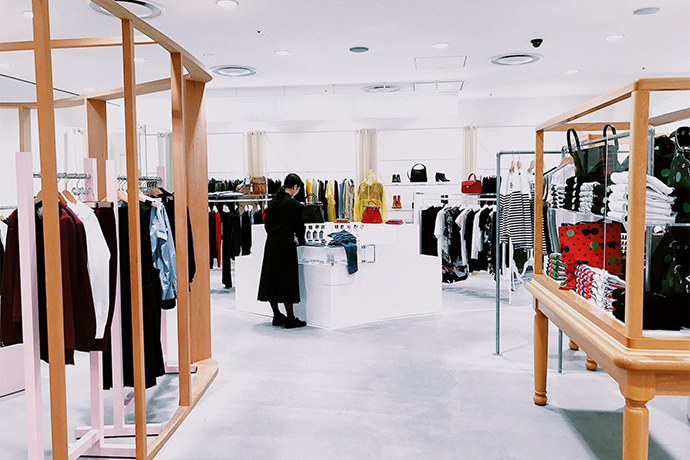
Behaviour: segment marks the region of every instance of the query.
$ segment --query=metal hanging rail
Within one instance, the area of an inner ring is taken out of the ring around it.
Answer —
[[[84,173],[57,173],[57,179],[89,179],[91,178],[90,174]],[[41,173],[39,172],[34,172],[33,175],[34,178],[41,178]]]

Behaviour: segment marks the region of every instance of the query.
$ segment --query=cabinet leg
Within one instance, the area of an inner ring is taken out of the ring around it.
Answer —
[[[637,401],[626,398],[626,404],[623,413],[623,460],[647,460],[648,456],[648,432],[649,416],[645,401]]]
[[[535,404],[545,406],[547,402],[546,392],[547,374],[548,342],[548,319],[538,308],[538,302],[535,298],[534,306],[535,310],[534,325],[534,369],[535,387],[533,399]]]
[[[570,350],[576,351],[579,350],[579,347],[574,341],[570,340],[569,342],[569,346]]]
[[[587,369],[591,371],[596,371],[598,367],[597,363],[591,358],[588,355],[586,358],[586,369]]]

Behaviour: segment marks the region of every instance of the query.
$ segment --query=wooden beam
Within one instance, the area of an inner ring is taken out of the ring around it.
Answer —
[[[174,210],[176,225],[175,233],[177,280],[177,291],[179,386],[179,406],[191,406],[191,383],[190,332],[188,247],[187,214],[187,182],[185,142],[184,94],[185,84],[181,53],[171,53],[171,85],[173,164],[175,197]]]
[[[563,124],[579,118],[629,98],[635,83],[629,83],[608,93],[598,97],[590,101],[560,115],[549,120],[537,126],[535,131],[550,131],[556,127]]]
[[[32,0],[33,21],[35,74],[37,78],[36,92],[38,108],[38,121],[40,152],[41,179],[43,203],[43,224],[48,340],[51,422],[52,455],[54,460],[69,460],[65,370],[65,338],[62,290],[62,272],[60,222],[58,205],[57,168],[53,87],[50,35],[49,5],[47,0]]]
[[[655,126],[659,126],[670,123],[683,120],[690,118],[690,108],[680,110],[658,116],[650,118],[649,121],[650,125]]]
[[[19,152],[32,152],[32,142],[31,119],[31,109],[25,106],[18,107],[19,123]]]
[[[536,136],[535,159],[536,159],[535,178],[535,194],[534,201],[535,205],[534,216],[535,216],[534,223],[535,227],[534,232],[534,274],[541,274],[543,269],[542,245],[543,211],[543,206],[537,206],[536,203],[542,203],[543,195],[543,182],[544,160],[544,131],[537,131]]]
[[[669,91],[690,90],[690,78],[686,77],[667,77],[663,78],[645,78],[636,80],[633,84],[634,87],[634,91]]]
[[[0,108],[17,108],[17,109],[22,107],[31,108],[36,108],[37,104],[34,102],[20,102],[16,103],[12,102],[0,102]]]
[[[183,64],[189,73],[192,80],[206,83],[212,79],[210,71],[199,61],[193,56],[172,40],[125,8],[112,0],[91,0],[96,4],[117,17],[129,20],[138,31],[144,34],[152,39],[170,53],[180,53],[183,59]]]
[[[94,99],[106,101],[120,99],[124,98],[124,88],[115,89],[88,94],[55,100],[56,107],[61,108],[77,107],[84,104],[86,99]],[[170,78],[163,79],[137,84],[135,92],[137,96],[170,90]]]
[[[69,39],[59,39],[51,40],[51,49],[57,49],[82,48],[101,47],[122,46],[122,37],[97,37],[95,38]],[[20,41],[18,42],[8,42],[0,43],[0,52],[5,51],[22,51],[34,49],[34,41]],[[156,44],[156,42],[145,36],[137,36],[135,39],[135,45],[141,45]]]
[[[191,358],[194,363],[212,357],[210,296],[210,272],[204,268],[210,265],[209,249],[208,202],[207,184],[208,178],[207,143],[207,129],[204,96],[205,84],[187,80],[185,92],[186,163],[188,202],[191,223],[194,230],[194,248],[197,270],[194,280],[191,284]]]
[[[106,161],[108,157],[107,109],[106,101],[95,99],[85,99],[87,138],[87,149],[89,158],[93,158],[97,160],[97,165],[98,189],[96,193],[98,200],[105,200],[107,192],[106,187],[107,183],[106,179]]]
[[[627,244],[626,283],[625,336],[635,339],[643,337],[644,272],[642,268],[645,264],[645,239],[646,183],[650,90],[639,90],[632,93],[631,136],[629,163]]]
[[[564,132],[572,128],[579,132],[584,131],[593,131],[602,132],[605,125],[609,124],[613,124],[617,130],[630,130],[630,122],[593,122],[591,123],[566,123],[556,126],[548,131],[557,131]]]
[[[127,174],[129,251],[132,321],[132,331],[135,419],[135,448],[137,460],[147,460],[147,433],[144,352],[142,282],[139,195],[139,173],[137,143],[136,100],[135,89],[136,84],[134,60],[133,25],[129,19],[122,19],[125,130]]]

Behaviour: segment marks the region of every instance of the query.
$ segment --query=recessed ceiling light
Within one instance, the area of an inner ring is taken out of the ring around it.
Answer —
[[[634,10],[634,14],[637,15],[649,15],[654,14],[660,11],[660,8],[656,7],[644,7],[646,8],[641,8]]]
[[[90,87],[84,87],[86,88],[82,88],[82,92],[85,93],[90,93],[95,92],[95,89]]]
[[[292,53],[288,50],[277,50],[273,52],[278,55],[285,56],[289,55]]]
[[[490,59],[491,62],[498,65],[513,66],[523,65],[535,62],[541,59],[542,56],[538,54],[516,53],[511,53],[513,54],[508,54],[496,56]]]
[[[389,85],[384,84],[380,85],[373,85],[361,88],[366,92],[373,93],[390,93],[400,91],[401,87],[396,85]]]
[[[201,55],[206,58],[210,58],[213,57],[213,54],[209,53],[205,53]]]
[[[364,53],[369,51],[369,48],[365,47],[351,47],[349,50],[350,52],[355,53]]]
[[[438,49],[444,49],[449,47],[450,46],[449,43],[444,42],[440,42],[432,45],[433,48]]]
[[[612,35],[606,36],[605,39],[612,42],[615,41],[622,39],[625,36],[621,34],[614,34]]]
[[[580,72],[580,70],[578,69],[571,69],[564,72],[567,74],[576,74]]]
[[[137,16],[142,19],[150,19],[155,18],[163,14],[165,10],[163,7],[149,1],[137,0],[114,0],[119,4]],[[89,7],[93,10],[99,13],[113,17],[114,17],[111,13],[92,2],[89,2]]]
[[[232,0],[217,0],[216,3],[219,6],[226,9],[231,9],[239,5],[238,1]]]
[[[11,67],[11,64],[9,63],[0,63],[0,69],[7,69]]]
[[[33,18],[33,12],[31,11],[23,11],[23,15],[28,18]]]
[[[220,66],[216,66],[211,69],[213,72],[219,75],[233,77],[241,77],[253,75],[259,71],[256,69],[251,67],[238,65],[222,65]]]
[[[136,63],[144,63],[146,62],[146,58],[136,57],[132,60]]]

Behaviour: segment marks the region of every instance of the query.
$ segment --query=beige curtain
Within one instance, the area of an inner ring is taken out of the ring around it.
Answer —
[[[172,132],[160,132],[157,136],[157,141],[159,166],[163,166],[165,169],[165,177],[161,178],[163,179],[165,189],[171,192],[174,192],[174,180],[173,159]]]
[[[74,127],[70,127],[65,134],[65,141],[64,158],[61,169],[65,172],[76,173],[83,172],[84,168],[84,158],[86,158],[86,141],[85,130],[82,128]]]
[[[366,177],[367,171],[372,170],[378,176],[377,134],[379,132],[375,129],[360,129],[356,131],[356,170],[355,185],[360,184]]]
[[[472,173],[476,173],[477,137],[477,130],[476,126],[463,126],[463,163],[462,180],[465,180]]]
[[[247,151],[246,149],[247,159],[247,172],[250,177],[256,177],[265,176],[265,147],[266,133],[263,131],[249,131],[245,133]]]

